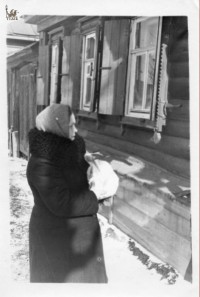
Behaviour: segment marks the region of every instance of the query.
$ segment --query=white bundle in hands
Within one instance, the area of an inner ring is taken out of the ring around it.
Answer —
[[[89,167],[87,172],[88,182],[90,186],[90,189],[95,192],[96,195],[99,200],[111,197],[111,196],[115,195],[116,192],[119,184],[119,179],[117,175],[114,171],[111,165],[107,162],[102,160],[96,159],[90,154],[87,153],[85,156],[86,161],[90,164],[90,167]]]

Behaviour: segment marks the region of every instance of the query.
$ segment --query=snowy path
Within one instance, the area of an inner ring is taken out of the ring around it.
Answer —
[[[151,291],[153,287],[158,292],[162,292],[159,296],[168,296],[163,293],[170,290],[170,296],[187,296],[181,293],[191,289],[191,284],[187,282],[171,267],[169,267],[151,254],[134,241],[112,225],[109,225],[106,219],[99,215],[99,219],[102,233],[106,266],[109,282],[109,286],[123,284],[127,287],[131,287],[133,291],[133,296],[135,296],[134,292]],[[27,160],[10,158],[10,194],[11,217],[10,221],[11,243],[11,266],[12,280],[16,281],[29,282],[28,243],[28,225],[33,202],[31,192],[26,179],[26,170]],[[130,245],[133,245],[133,251],[130,250]],[[171,268],[171,273],[168,272]],[[153,269],[147,269],[151,267]]]

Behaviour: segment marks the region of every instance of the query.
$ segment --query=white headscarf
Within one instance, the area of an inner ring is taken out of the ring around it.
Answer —
[[[70,117],[72,113],[70,106],[62,104],[52,104],[44,109],[42,112],[40,112],[36,118],[36,126],[38,130],[41,130],[45,132],[50,132],[59,136],[69,138],[69,127]]]

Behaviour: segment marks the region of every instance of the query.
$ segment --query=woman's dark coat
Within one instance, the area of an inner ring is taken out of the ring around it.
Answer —
[[[45,132],[33,128],[29,133],[29,140],[31,156],[28,163],[27,172],[27,178],[34,197],[34,205],[31,216],[29,229],[30,263],[30,282],[56,282],[103,283],[107,282],[100,229],[98,220],[96,215],[98,210],[98,201],[94,193],[88,189],[88,185],[86,172],[89,164],[84,160],[85,146],[83,139],[77,135],[74,141]]]

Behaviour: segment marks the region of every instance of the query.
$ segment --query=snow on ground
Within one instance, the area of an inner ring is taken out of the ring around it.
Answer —
[[[172,291],[180,292],[184,290],[190,289],[191,284],[184,280],[182,276],[173,268],[160,261],[136,242],[114,226],[108,224],[107,219],[98,214],[102,233],[105,259],[109,284],[120,284],[131,285],[135,291],[139,292],[140,289],[145,287],[147,291],[151,288],[159,288],[162,292],[168,287]],[[11,277],[13,281],[29,283],[28,241],[28,227],[30,215],[33,204],[32,194],[26,179],[26,171],[27,161],[21,158],[10,158],[10,166],[9,170],[10,174],[10,225],[11,265]],[[175,296],[183,296],[178,294]]]

